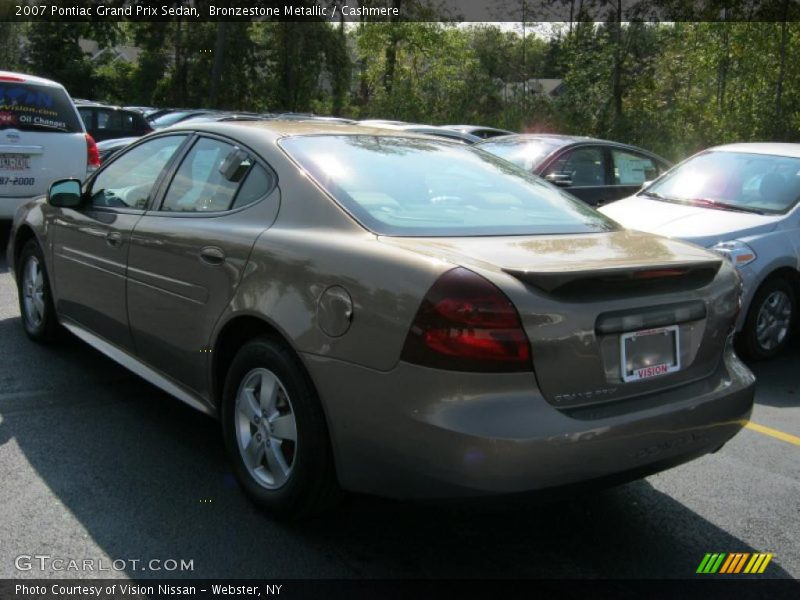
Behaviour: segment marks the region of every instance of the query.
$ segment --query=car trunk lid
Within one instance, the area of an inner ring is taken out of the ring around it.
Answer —
[[[724,261],[710,252],[682,242],[631,231],[620,231],[578,235],[451,238],[381,238],[381,240],[474,269],[500,287],[516,306],[530,342],[537,382],[545,398],[555,406],[574,407],[654,392],[708,376],[718,364],[735,312],[737,279],[728,265],[724,265],[728,275],[717,277]],[[672,360],[669,369],[652,369]],[[631,335],[646,330],[652,334]]]

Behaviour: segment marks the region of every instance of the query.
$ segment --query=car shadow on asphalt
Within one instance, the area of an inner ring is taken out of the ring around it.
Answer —
[[[756,400],[757,404],[783,408],[800,406],[800,378],[797,374],[798,365],[800,365],[800,333],[795,333],[786,350],[778,356],[769,360],[759,361],[747,361],[748,366],[754,373],[757,379]]]
[[[30,547],[37,540],[59,539],[58,524],[75,518],[103,553],[113,559],[181,559],[194,561],[192,572],[140,571],[126,564],[125,574],[132,577],[277,578],[400,578],[437,577],[570,578],[593,577],[638,578],[683,578],[692,576],[706,551],[757,551],[643,480],[610,490],[576,495],[555,503],[505,511],[405,503],[354,495],[327,515],[298,523],[280,523],[255,509],[238,488],[226,461],[218,423],[178,402],[73,338],[54,349],[38,347],[26,339],[17,318],[0,321],[0,345],[12,344],[26,362],[57,361],[58,369],[40,368],[32,388],[0,393],[0,439],[14,442],[22,454],[27,490],[6,489],[6,516],[16,521],[15,539],[27,542],[19,551],[46,552],[50,546]],[[771,577],[789,577],[778,564],[770,565]],[[22,514],[40,514],[40,519],[15,519]]]

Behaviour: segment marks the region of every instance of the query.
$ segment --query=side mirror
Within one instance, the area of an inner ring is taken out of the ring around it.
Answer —
[[[47,198],[49,204],[56,207],[69,208],[75,208],[80,206],[82,202],[81,183],[78,179],[65,179],[54,182],[50,187]]]
[[[545,180],[557,186],[562,187],[568,187],[572,185],[572,179],[571,174],[567,173],[559,172],[554,172],[546,175]]]
[[[644,181],[641,185],[640,189],[644,189],[649,186],[652,182],[652,180],[647,180],[649,181]]]

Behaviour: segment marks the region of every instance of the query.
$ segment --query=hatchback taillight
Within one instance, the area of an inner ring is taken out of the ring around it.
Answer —
[[[85,137],[87,145],[87,169],[95,169],[99,167],[101,163],[100,157],[96,142],[90,134],[86,133]]]
[[[514,305],[493,283],[469,270],[459,267],[445,273],[431,287],[419,308],[408,334],[401,358],[408,362],[435,368],[464,371],[497,372],[532,371],[529,343]]]

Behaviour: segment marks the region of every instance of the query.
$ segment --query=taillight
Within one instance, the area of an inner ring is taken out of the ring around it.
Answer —
[[[401,358],[408,362],[435,368],[463,371],[498,372],[532,371],[528,340],[514,305],[497,287],[484,278],[460,266],[445,273],[431,287],[418,310],[407,337]]]
[[[92,168],[98,168],[101,163],[100,157],[96,142],[90,134],[86,133],[85,137],[87,145],[87,169]]]
[[[3,75],[5,76],[0,76],[0,81],[17,82],[25,82],[26,80],[25,78],[17,76]]]

